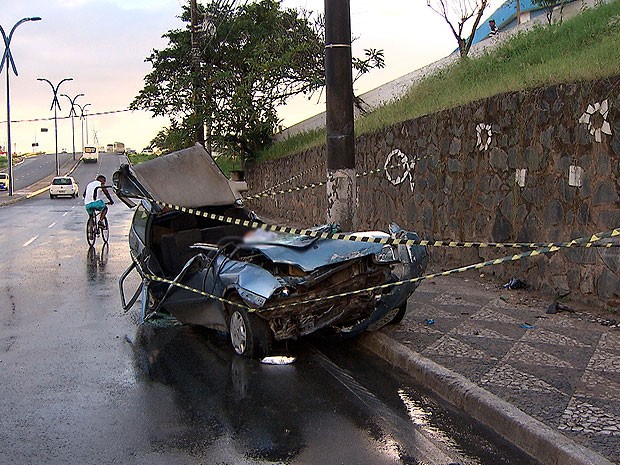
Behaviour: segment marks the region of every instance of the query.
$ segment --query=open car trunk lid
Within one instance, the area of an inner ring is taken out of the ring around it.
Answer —
[[[134,166],[122,165],[118,171],[114,173],[114,186],[119,197],[130,206],[135,206],[129,199],[145,197],[158,201],[184,207],[190,207],[194,208],[207,206],[230,205],[236,201],[237,197],[231,188],[230,182],[212,158],[199,143],[192,147],[158,157]]]

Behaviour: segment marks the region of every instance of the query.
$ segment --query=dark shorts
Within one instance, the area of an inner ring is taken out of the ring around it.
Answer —
[[[104,201],[102,200],[96,200],[98,201],[91,202],[85,205],[85,208],[89,215],[93,213],[95,211],[102,211],[106,206]]]

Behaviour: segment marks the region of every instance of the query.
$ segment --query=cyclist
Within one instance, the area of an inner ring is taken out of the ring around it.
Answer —
[[[104,226],[104,221],[107,211],[108,210],[104,200],[104,194],[110,204],[114,203],[105,185],[106,181],[106,177],[103,175],[98,175],[95,180],[89,183],[86,187],[84,194],[84,202],[86,211],[89,215],[96,211],[100,211],[99,220],[99,225]]]

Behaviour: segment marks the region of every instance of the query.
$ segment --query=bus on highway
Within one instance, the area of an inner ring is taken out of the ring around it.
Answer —
[[[121,142],[114,142],[113,149],[115,153],[120,154],[125,154],[125,144]]]
[[[94,162],[98,162],[98,150],[96,146],[85,146],[83,150],[83,154],[82,158],[83,162],[87,163]]]

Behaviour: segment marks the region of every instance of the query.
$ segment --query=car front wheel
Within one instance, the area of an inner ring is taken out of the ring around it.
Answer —
[[[230,336],[231,342],[236,353],[240,355],[252,358],[260,358],[270,353],[273,341],[273,337],[267,322],[261,318],[245,309],[237,307],[233,309],[230,315],[229,326]]]

